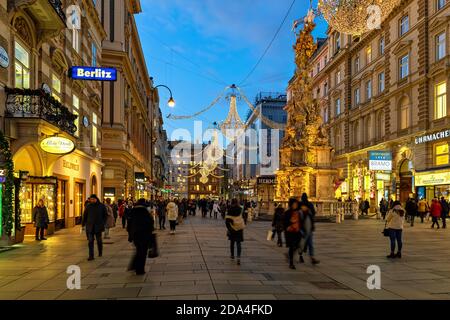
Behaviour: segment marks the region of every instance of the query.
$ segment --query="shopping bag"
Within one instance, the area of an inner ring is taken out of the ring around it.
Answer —
[[[151,237],[151,239],[148,254],[148,258],[155,258],[159,256],[159,251],[158,247],[156,234],[153,233]]]
[[[269,230],[267,234],[267,241],[272,241],[274,238],[274,232],[273,230]]]

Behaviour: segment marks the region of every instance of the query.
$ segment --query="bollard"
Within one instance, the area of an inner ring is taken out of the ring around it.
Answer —
[[[341,208],[341,220],[343,223],[345,219],[345,215],[343,210]]]
[[[340,224],[341,222],[341,216],[338,212],[338,214],[336,214],[336,223]]]

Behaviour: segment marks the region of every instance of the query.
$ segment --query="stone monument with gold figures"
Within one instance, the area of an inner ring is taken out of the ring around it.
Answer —
[[[280,168],[276,171],[277,183],[275,201],[286,201],[292,197],[300,197],[302,193],[307,193],[310,199],[314,201],[334,200],[334,182],[338,171],[332,168],[332,148],[329,143],[328,135],[323,126],[323,122],[320,112],[319,102],[313,98],[312,83],[309,73],[309,62],[317,47],[311,34],[315,27],[313,14],[311,10],[303,23],[303,27],[297,35],[296,43],[294,47],[295,51],[296,72],[291,87],[291,97],[285,108],[288,115],[284,138],[280,148]]]

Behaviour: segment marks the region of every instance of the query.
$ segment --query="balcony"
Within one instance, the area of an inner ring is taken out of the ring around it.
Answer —
[[[42,38],[45,38],[53,36],[66,27],[66,16],[64,10],[63,5],[61,0],[8,0],[8,7],[13,10],[22,9],[30,15],[36,23]]]
[[[73,136],[77,129],[75,122],[77,115],[72,114],[67,107],[63,106],[63,105],[41,89],[34,90],[30,89],[5,88],[6,96],[6,111],[5,116],[8,118],[33,119],[42,119],[55,126],[61,130]]]

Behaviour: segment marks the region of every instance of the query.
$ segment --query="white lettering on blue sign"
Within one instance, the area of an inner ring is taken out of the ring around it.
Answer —
[[[76,80],[87,80],[108,81],[116,81],[117,77],[117,72],[115,68],[88,67],[82,67],[76,66],[78,67],[72,67],[71,77]]]

